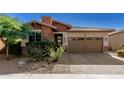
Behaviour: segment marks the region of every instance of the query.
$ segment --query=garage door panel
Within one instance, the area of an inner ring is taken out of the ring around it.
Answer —
[[[84,51],[85,49],[84,45],[83,47],[84,42],[83,40],[81,45],[80,41],[70,41],[68,47],[69,51],[72,52],[78,53],[79,51],[79,53]],[[80,46],[82,47],[79,47]]]
[[[102,52],[102,39],[100,40],[86,40],[86,48],[87,52]]]
[[[102,52],[102,47],[103,45],[102,38],[96,38],[93,37],[89,38],[82,39],[76,38],[69,38],[68,45],[68,51],[72,53],[82,53],[85,52],[83,53],[88,52]]]

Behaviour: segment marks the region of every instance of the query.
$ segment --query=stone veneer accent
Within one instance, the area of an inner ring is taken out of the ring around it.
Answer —
[[[43,38],[44,38],[50,41],[52,40],[53,34],[52,35],[53,31],[52,33],[52,28],[46,26],[42,26],[42,31],[43,31],[42,35],[43,33]],[[47,16],[43,16],[41,19],[41,22],[44,23],[49,24],[47,25],[52,25],[52,18]]]

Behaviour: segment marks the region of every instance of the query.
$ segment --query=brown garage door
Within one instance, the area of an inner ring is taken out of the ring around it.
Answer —
[[[101,38],[90,37],[84,38],[75,37],[71,37],[70,39],[69,37],[68,44],[68,52],[73,53],[81,53],[85,52],[83,53],[88,52],[102,52],[103,48],[102,49],[103,45],[103,39]]]

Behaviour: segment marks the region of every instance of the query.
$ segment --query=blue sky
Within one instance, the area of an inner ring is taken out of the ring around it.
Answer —
[[[9,15],[13,17],[17,17],[24,22],[27,22],[32,20],[36,20],[40,21],[41,16],[50,16],[59,21],[60,21],[73,25],[77,26],[90,27],[96,27],[111,28],[120,29],[124,29],[124,13],[10,13],[7,15]]]

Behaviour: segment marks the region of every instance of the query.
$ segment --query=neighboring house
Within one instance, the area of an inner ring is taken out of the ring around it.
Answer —
[[[5,44],[0,37],[0,53],[6,52],[5,51]]]
[[[124,30],[120,31],[116,31],[111,33],[109,33],[109,45],[111,50],[115,50],[122,49],[123,48],[124,50]]]
[[[41,22],[38,22],[34,21],[27,24],[31,25],[33,27],[36,33],[34,33],[30,34],[27,40],[23,40],[22,45],[23,46],[25,47],[25,43],[27,42],[38,41],[42,41],[40,40],[44,39],[55,42],[58,46],[63,46],[65,47],[67,52],[72,53],[77,53],[94,52],[103,52],[108,50],[108,45],[109,47],[108,40],[108,33],[115,31],[115,29],[100,28],[90,27],[76,27],[69,24],[68,24],[58,21],[55,20],[50,17],[46,16],[44,16],[41,18]]]

